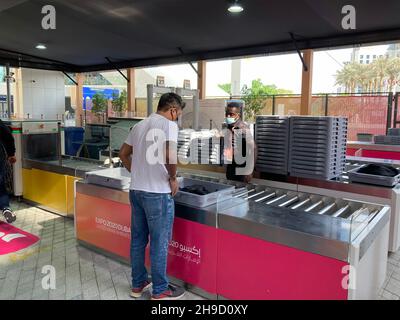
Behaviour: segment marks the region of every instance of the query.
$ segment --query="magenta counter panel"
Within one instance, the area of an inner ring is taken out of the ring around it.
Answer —
[[[313,299],[322,300],[346,300],[348,296],[347,289],[342,288],[342,283],[346,282],[347,263],[334,259],[284,246],[219,229],[218,236],[217,292],[225,298],[234,299],[274,300],[281,299],[291,300],[296,299],[309,300]]]

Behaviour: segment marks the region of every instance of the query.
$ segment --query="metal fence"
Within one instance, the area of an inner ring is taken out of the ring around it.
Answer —
[[[396,113],[399,94],[385,93],[358,93],[354,94],[327,94],[313,95],[311,103],[310,114],[314,116],[343,116],[348,118],[349,122],[349,141],[357,140],[357,133],[370,133],[376,135],[382,135],[386,134],[388,128],[396,126],[394,123],[395,119],[400,126],[400,112]],[[282,95],[266,96],[262,99],[264,107],[260,113],[264,115],[300,115],[301,95]],[[244,98],[239,96],[231,98]],[[261,98],[257,96],[257,101]]]
[[[349,130],[348,140],[353,141],[357,140],[357,133],[369,133],[375,135],[382,135],[386,134],[389,127],[400,127],[400,112],[398,109],[400,93],[393,94],[388,92],[384,93],[326,94],[313,95],[312,98],[310,112],[312,116],[343,116],[348,118]],[[263,108],[260,114],[267,115],[300,115],[301,95],[296,94],[286,95],[260,96],[256,98],[258,103],[261,103]],[[88,111],[83,116],[85,123],[104,123],[111,117],[123,118],[130,117],[146,117],[143,107],[146,99],[137,99],[136,104],[137,108],[134,112],[115,113],[109,106],[108,115],[95,115]],[[242,99],[242,96],[232,96],[231,99]],[[226,100],[226,97],[216,99]],[[221,110],[217,110],[214,112],[221,112]],[[210,114],[210,119],[214,116]]]

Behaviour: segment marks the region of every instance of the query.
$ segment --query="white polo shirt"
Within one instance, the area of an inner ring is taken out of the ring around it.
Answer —
[[[163,160],[164,156],[162,147],[166,140],[177,143],[178,135],[178,127],[176,123],[156,113],[154,113],[147,118],[136,125],[131,131],[125,143],[133,147],[131,174],[131,190],[135,190],[156,193],[171,193],[171,189],[169,183],[169,176]]]

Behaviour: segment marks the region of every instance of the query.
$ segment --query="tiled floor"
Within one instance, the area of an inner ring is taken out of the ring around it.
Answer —
[[[18,218],[14,226],[23,230],[39,236],[42,240],[35,245],[18,253],[0,256],[0,300],[8,300],[12,299],[23,300],[63,300],[67,299],[90,300],[102,299],[107,300],[129,300],[130,284],[130,268],[78,245],[74,235],[74,225],[73,220],[64,218],[39,209],[31,207],[23,203],[13,203],[12,206],[16,213]],[[42,268],[47,265],[54,266],[56,271],[56,290],[44,290],[41,285],[43,280]],[[184,299],[202,299],[187,291]],[[151,295],[147,293],[140,299],[149,299]]]
[[[129,299],[130,281],[130,268],[78,245],[75,239],[73,221],[27,205],[15,202],[12,206],[17,213],[18,219],[15,226],[40,237],[41,241],[37,244],[27,249],[17,253],[4,256],[0,256],[0,300],[10,299],[25,300],[63,300],[67,299],[92,300],[103,299],[108,300]],[[379,295],[379,299],[400,300],[400,252],[389,255],[388,272],[384,286]],[[56,290],[43,290],[42,285],[42,266],[53,265],[56,271]],[[200,297],[188,292],[184,299],[201,299]],[[141,298],[149,300],[149,293]]]

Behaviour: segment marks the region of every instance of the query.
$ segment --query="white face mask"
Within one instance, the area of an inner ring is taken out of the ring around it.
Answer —
[[[228,125],[232,125],[237,122],[237,119],[229,117],[228,116],[225,120],[225,121]]]

